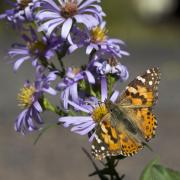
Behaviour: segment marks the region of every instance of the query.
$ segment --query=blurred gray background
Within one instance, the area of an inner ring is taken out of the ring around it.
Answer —
[[[165,165],[176,170],[180,170],[180,27],[179,4],[172,0],[163,0],[159,1],[145,0],[149,3],[143,4],[141,0],[133,0],[129,1],[121,0],[114,0],[108,1],[103,0],[102,4],[107,16],[106,20],[108,24],[109,34],[113,37],[119,38],[125,41],[127,45],[126,49],[131,53],[130,57],[121,59],[121,62],[128,67],[130,74],[129,81],[150,67],[159,66],[162,73],[162,80],[160,86],[160,93],[159,102],[155,109],[159,125],[156,134],[156,138],[149,143],[155,152],[150,151],[146,148],[135,156],[121,160],[117,168],[120,174],[126,174],[124,180],[138,180],[141,172],[146,164],[151,160],[160,157],[160,161]],[[13,73],[12,66],[8,63],[10,59],[7,55],[7,52],[13,42],[18,41],[18,36],[7,23],[1,21],[0,30],[0,54],[1,58],[0,65],[0,180],[69,180],[73,179],[82,180],[90,179],[94,180],[98,180],[98,177],[89,177],[87,176],[95,170],[86,156],[80,148],[85,147],[89,152],[90,148],[87,137],[82,137],[76,134],[70,133],[68,129],[58,128],[54,128],[45,133],[36,146],[32,145],[37,134],[22,136],[14,131],[13,126],[14,121],[20,110],[17,106],[16,96],[19,91],[19,88],[23,86],[24,80],[33,78],[32,73],[31,64],[25,63],[17,73]],[[77,51],[74,55],[66,58],[67,64],[74,64],[81,63],[87,59],[83,51]],[[59,117],[47,112],[44,116],[47,121],[54,121]],[[6,4],[0,1],[0,13],[2,13]]]

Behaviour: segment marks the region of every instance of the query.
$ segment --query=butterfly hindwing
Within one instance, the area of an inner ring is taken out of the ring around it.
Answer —
[[[157,127],[157,123],[155,115],[152,112],[152,108],[124,108],[124,113],[127,114],[127,115],[131,122],[135,124],[139,130],[145,140],[148,141],[153,137],[155,136],[155,130]]]
[[[128,132],[124,131],[120,134],[120,137],[121,149],[122,153],[121,154],[125,156],[131,156],[135,154],[140,151],[143,147],[142,143],[136,138],[129,134]]]
[[[91,147],[91,152],[94,158],[98,160],[102,160],[103,159],[107,156],[110,156],[107,146],[103,141],[103,139],[99,139],[101,138],[97,135],[99,134],[96,134],[93,140]]]
[[[111,127],[112,128],[106,126],[105,128],[103,124],[103,127],[99,127],[98,130],[100,131],[97,131],[91,147],[92,151],[92,155],[97,159],[101,160],[105,158],[107,156],[115,156],[120,155],[127,156],[131,156],[135,154],[140,151],[143,147],[142,142],[136,138],[129,132],[126,130],[120,132]]]
[[[152,113],[151,108],[138,108],[140,109],[136,109],[134,113],[135,113],[134,121],[137,125],[144,137],[146,141],[148,141],[155,136],[155,130],[157,127],[157,123],[155,115]]]
[[[92,151],[92,155],[97,159],[101,160],[107,156],[115,156],[120,155],[127,156],[131,156],[135,154],[141,149],[143,148],[143,146],[141,140],[137,140],[139,139],[131,133],[133,132],[127,130],[123,124],[117,123],[116,127],[113,127],[112,122],[113,122],[112,118],[114,118],[108,114],[103,119],[96,129],[96,133],[91,147]]]
[[[92,153],[95,158],[100,160],[107,156],[117,155],[121,154],[121,150],[120,139],[117,130],[112,126],[111,122],[111,118],[110,114],[107,114],[99,124],[96,129],[96,133],[91,147],[92,149]]]

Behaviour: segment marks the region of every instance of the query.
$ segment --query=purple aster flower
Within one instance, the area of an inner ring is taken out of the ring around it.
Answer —
[[[37,91],[45,92],[51,94],[51,95],[55,95],[57,94],[55,88],[54,90],[51,86],[50,88],[50,83],[53,81],[55,81],[57,76],[56,73],[58,72],[54,71],[51,72],[47,75],[45,75],[45,71],[46,69],[44,67],[40,66],[39,65],[36,69],[36,77],[35,86]]]
[[[36,66],[41,63],[38,63],[38,59],[45,61],[49,59],[54,55],[53,46],[55,46],[55,42],[51,40],[50,42],[46,37],[42,37],[40,40],[34,30],[31,27],[31,36],[33,37],[28,37],[28,36],[24,34],[22,37],[26,43],[25,45],[23,44],[14,44],[13,46],[14,48],[9,51],[9,55],[12,57],[18,57],[16,61],[14,63],[14,69],[16,72],[23,62],[27,61],[31,61],[33,66]],[[42,64],[47,62],[41,62]]]
[[[80,105],[75,103],[71,101],[69,101],[69,104],[73,106],[74,108],[86,113],[88,113],[88,116],[73,116],[63,117],[59,118],[59,122],[63,123],[64,125],[64,127],[71,127],[71,131],[81,135],[90,134],[91,133],[90,139],[89,138],[90,143],[93,139],[95,134],[96,133],[94,131],[97,125],[108,112],[108,111],[105,104],[103,99],[101,97],[101,103],[99,103],[98,99],[94,98],[91,98],[91,99],[84,102],[86,105]],[[113,103],[116,100],[119,94],[116,90],[111,97],[110,99]],[[88,102],[89,105],[87,105]],[[90,132],[94,132],[94,133],[92,133]]]
[[[17,24],[18,23],[26,21],[30,21],[34,20],[34,12],[33,14],[34,9],[40,6],[40,2],[37,1],[39,0],[16,0],[16,2],[11,2],[7,1],[12,5],[13,8],[9,10],[6,10],[5,13],[0,15],[0,19],[4,19],[5,18],[9,21]]]
[[[90,62],[88,66],[88,68],[94,75],[98,80],[98,82],[100,82],[101,91],[101,95],[103,100],[107,99],[107,91],[109,90],[109,94],[114,89],[116,84],[114,84],[115,80],[119,82],[122,82],[127,80],[129,76],[129,73],[126,67],[119,62],[116,58],[112,57],[108,59],[104,58],[103,58],[95,60],[95,59]],[[109,79],[111,83],[110,88],[111,89],[108,89],[108,85],[107,84]],[[108,76],[109,75],[111,76]]]
[[[106,35],[107,33],[107,31],[105,27],[106,23],[104,22],[102,22],[99,26],[93,27],[89,32],[89,43],[86,49],[86,52],[88,55],[92,53],[93,50],[100,51],[100,54],[109,54],[116,57],[120,57],[129,55],[129,53],[124,50],[121,49],[121,46],[124,45],[124,42],[118,39],[114,39],[110,38]]]
[[[49,37],[55,29],[61,28],[61,34],[62,38],[66,39],[71,30],[74,21],[77,23],[83,24],[87,27],[89,28],[93,26],[95,26],[101,21],[103,16],[105,16],[105,15],[102,10],[102,8],[97,4],[101,1],[99,0],[60,0],[56,2],[53,0],[41,0],[44,4],[44,8],[41,9],[37,14],[37,18],[42,24],[39,29],[41,31],[45,31]]]
[[[34,84],[30,84],[29,80],[26,82],[18,95],[19,105],[23,110],[16,119],[15,124],[15,130],[24,134],[28,131],[30,132],[32,131],[39,130],[41,125],[43,124],[43,121],[40,115],[40,113],[44,110],[39,102],[39,100],[44,97],[43,96],[44,92],[46,92],[52,95],[56,95],[56,91],[52,88],[50,86],[50,82],[55,80],[56,76],[55,72],[51,72],[47,77],[44,73],[43,75],[43,70],[41,66],[37,67],[36,76],[36,80]]]
[[[14,127],[17,132],[22,132],[20,133],[25,134],[27,130],[28,131],[31,132],[31,131],[38,130],[39,128],[38,126],[42,124],[43,124],[43,120],[41,119],[40,114],[43,110],[40,104],[37,100],[37,98],[35,94],[35,90],[34,86],[32,86],[27,82],[21,90],[20,94],[18,95],[18,99],[21,104],[20,104],[24,109],[18,116],[16,119]]]
[[[74,102],[79,103],[78,87],[78,83],[82,80],[87,80],[89,83],[94,84],[95,82],[95,80],[93,76],[90,71],[86,70],[84,71],[80,71],[80,69],[76,68],[68,68],[66,75],[62,81],[58,84],[57,89],[61,91],[61,99],[63,100],[64,108],[67,109],[68,107],[68,100],[70,99]]]
[[[118,80],[123,81],[127,80],[129,76],[129,74],[126,67],[120,64],[119,64],[114,67],[106,61],[105,61],[101,64],[97,62],[94,64],[97,68],[96,70],[98,71],[100,83],[101,83],[101,94],[102,102],[104,102],[108,97],[107,93],[108,89],[108,78],[112,78],[113,77],[108,77],[107,74],[113,74],[117,76]],[[113,87],[112,87],[113,89],[115,88]],[[111,91],[110,92],[111,94]]]
[[[129,75],[129,73],[126,67],[127,66],[122,65],[118,60],[112,57],[107,60],[105,59],[100,59],[98,62],[97,60],[92,62],[90,67],[91,69],[95,68],[96,69],[96,73],[100,75],[101,76],[105,76],[107,74],[111,74],[115,75],[122,81],[126,81],[128,79]]]
[[[127,56],[130,54],[129,53],[121,48],[122,45],[124,45],[124,42],[118,39],[113,39],[108,37],[107,35],[107,31],[105,27],[106,23],[103,21],[100,25],[92,27],[87,29],[87,28],[82,29],[75,27],[72,28],[72,31],[71,36],[68,36],[68,40],[70,44],[70,48],[71,52],[75,51],[77,48],[86,47],[86,54],[90,55],[92,52],[96,52],[96,53],[92,55],[95,55],[97,59],[98,58],[104,56],[104,55],[112,57],[118,57]]]
[[[67,38],[69,43],[69,52],[72,53],[79,48],[85,47],[89,42],[89,37],[87,31],[85,31],[85,30],[74,25],[71,30],[71,32],[68,36]]]

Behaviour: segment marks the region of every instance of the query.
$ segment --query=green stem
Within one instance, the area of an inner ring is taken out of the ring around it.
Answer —
[[[65,43],[61,51],[59,52],[60,51],[56,51],[56,54],[58,58],[61,68],[61,77],[63,77],[64,76],[66,71],[65,68],[64,64],[62,60],[62,59],[67,53],[69,47],[70,46]]]
[[[98,95],[95,93],[91,84],[89,84],[89,88],[90,94],[91,95],[95,97]]]
[[[109,172],[110,173],[108,173],[111,179],[112,180],[122,180],[124,176],[124,175],[120,177],[117,171],[116,172],[116,167],[119,161],[120,160],[116,161],[116,158],[112,157],[107,157],[106,160],[107,161],[106,165]]]
[[[113,75],[109,74],[107,75],[108,83],[108,97],[110,97],[112,95],[113,91],[113,87],[116,81],[115,77]]]
[[[57,127],[60,125],[57,123],[55,124],[47,125],[47,126],[43,128],[35,138],[34,143],[32,144],[36,145],[42,136],[42,134],[43,136],[45,132],[51,128]]]
[[[59,108],[60,107],[55,106],[49,102],[47,98],[43,98],[42,102],[44,110],[47,110],[57,114],[58,115],[62,116],[66,116],[68,114]]]
[[[46,58],[42,56],[39,58],[41,65],[42,65],[46,68],[48,68],[48,62]]]
[[[112,92],[112,79],[110,75],[109,74],[107,78],[108,80],[108,96],[109,98]]]
[[[93,51],[90,53],[89,58],[89,63],[91,61],[96,52],[96,50],[94,48]]]
[[[51,62],[50,64],[47,59],[48,58],[42,57],[39,58],[41,64],[46,68],[50,70],[48,71],[57,71],[57,74],[60,75],[60,73],[59,69],[57,69],[55,65]]]

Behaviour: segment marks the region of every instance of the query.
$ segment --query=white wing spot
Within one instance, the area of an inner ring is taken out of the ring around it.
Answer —
[[[98,137],[96,134],[95,137],[98,143],[100,144],[102,142]]]
[[[91,149],[95,149],[95,146],[94,145],[90,146],[93,148]]]
[[[152,72],[148,69],[147,72],[149,74]]]
[[[97,141],[100,145],[101,141],[98,137]]]
[[[101,146],[101,150],[104,151],[105,149],[105,147],[103,146]]]
[[[136,77],[138,78],[136,79],[141,80],[141,77],[139,76]]]
[[[145,83],[146,80],[140,76],[137,76],[137,79],[143,83]]]
[[[129,89],[129,92],[136,94],[137,92],[137,90],[133,87],[129,87],[128,91]]]
[[[153,82],[151,81],[149,81],[149,85],[152,86]]]

